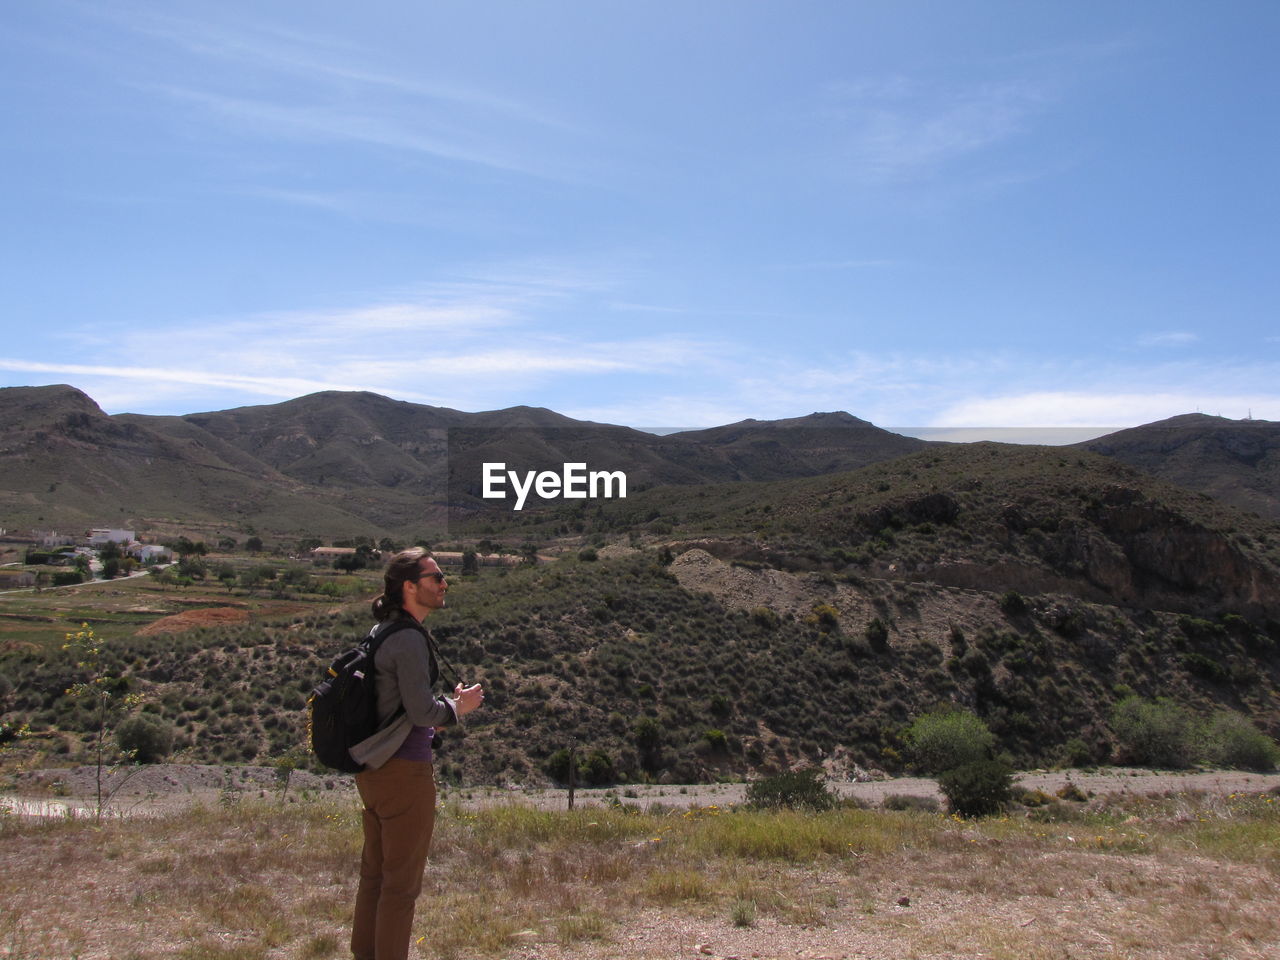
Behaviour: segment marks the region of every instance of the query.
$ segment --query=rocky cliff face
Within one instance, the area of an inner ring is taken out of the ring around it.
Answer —
[[[1155,599],[1168,608],[1191,608],[1213,597],[1213,603],[1233,611],[1258,615],[1280,610],[1280,580],[1275,571],[1245,554],[1226,533],[1208,529],[1164,506],[1147,501],[1138,491],[1115,486],[1086,515],[1098,536],[1080,536],[1072,544],[1088,579],[1122,602],[1151,607]]]

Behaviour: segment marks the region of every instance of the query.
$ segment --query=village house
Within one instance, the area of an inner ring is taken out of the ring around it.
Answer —
[[[162,545],[133,542],[128,547],[127,552],[141,563],[146,564],[154,562],[166,561],[172,559],[171,551]]]
[[[109,542],[113,542],[126,545],[135,541],[135,532],[130,530],[99,528],[89,530],[88,542],[90,546],[100,547]]]
[[[356,548],[348,547],[336,547],[320,546],[312,549],[311,554],[312,563],[331,563],[334,559],[352,557],[356,554]]]

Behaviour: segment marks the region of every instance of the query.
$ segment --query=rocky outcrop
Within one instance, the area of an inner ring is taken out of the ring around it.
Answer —
[[[1120,602],[1129,605],[1204,612],[1206,604],[1221,610],[1256,615],[1271,615],[1280,610],[1280,578],[1274,570],[1246,554],[1227,534],[1201,526],[1163,505],[1148,502],[1138,491],[1118,486],[1107,491],[1101,500],[1085,512],[1084,519],[1062,524],[1054,541],[1060,551],[1059,564],[1079,571],[1083,578]]]

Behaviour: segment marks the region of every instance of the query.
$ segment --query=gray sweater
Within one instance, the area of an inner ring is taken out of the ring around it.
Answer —
[[[369,769],[377,769],[396,753],[414,726],[445,727],[459,722],[452,699],[435,697],[433,690],[439,671],[426,639],[417,629],[407,625],[402,629],[396,629],[381,642],[374,659],[379,730],[350,749],[351,756]],[[405,711],[395,716],[402,703]]]

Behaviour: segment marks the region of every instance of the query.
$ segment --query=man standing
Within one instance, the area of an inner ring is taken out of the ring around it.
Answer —
[[[419,895],[434,824],[435,794],[432,743],[436,729],[450,725],[481,705],[485,696],[479,683],[465,688],[460,682],[450,697],[436,697],[433,691],[439,675],[434,640],[421,624],[426,616],[445,605],[448,584],[436,561],[419,547],[395,554],[384,573],[384,592],[373,603],[373,614],[387,632],[374,659],[379,731],[350,749],[353,758],[366,766],[355,778],[363,806],[363,847],[351,945],[355,960],[406,960],[416,900]]]

